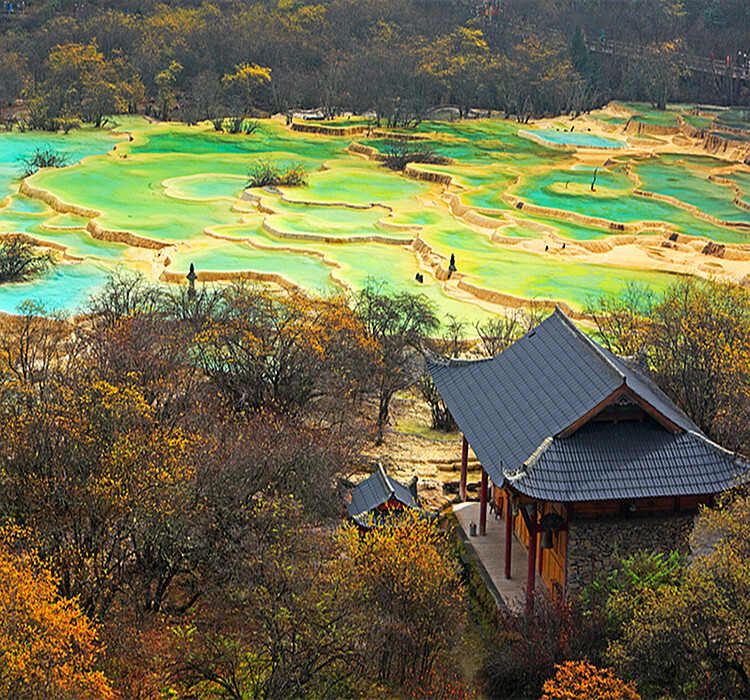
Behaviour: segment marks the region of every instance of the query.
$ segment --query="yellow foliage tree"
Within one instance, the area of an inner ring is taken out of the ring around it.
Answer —
[[[629,287],[616,297],[604,297],[597,301],[593,313],[602,338],[611,350],[618,354],[638,354],[648,364],[657,383],[711,439],[730,449],[747,451],[750,446],[750,295],[743,287],[704,280],[685,279],[672,284],[657,296],[642,288]]]
[[[236,67],[235,73],[225,75],[222,80],[222,84],[228,89],[233,90],[239,93],[243,101],[245,111],[250,113],[258,89],[265,83],[271,82],[271,69],[266,67],[262,67],[255,64],[242,63]]]
[[[373,530],[363,537],[354,526],[345,527],[340,538],[345,559],[352,566],[347,578],[358,588],[358,596],[367,603],[369,625],[365,633],[374,671],[381,679],[404,683],[408,679],[428,676],[440,655],[451,648],[464,613],[459,571],[446,537],[422,512],[406,510],[393,526]]]
[[[112,697],[112,690],[106,677],[95,668],[98,651],[96,628],[81,611],[76,601],[61,597],[57,592],[56,582],[49,570],[42,566],[34,554],[14,552],[14,537],[3,531],[0,535],[0,696],[7,698],[41,698],[105,700]]]
[[[347,401],[363,388],[371,364],[375,362],[377,346],[361,322],[342,298],[316,299],[294,292],[279,293],[236,283],[222,291],[219,311],[205,325],[198,339],[201,367],[234,408],[242,410],[270,409],[289,414],[311,407],[333,420],[335,414],[340,418]]]
[[[186,520],[193,469],[192,452],[195,440],[181,430],[156,425],[154,411],[137,388],[81,376],[67,386],[56,386],[48,400],[5,410],[0,417],[0,516],[32,528],[41,552],[60,578],[60,588],[64,595],[77,596],[85,612],[103,612],[116,595],[128,590],[137,606],[148,611],[159,608],[176,573],[186,570],[185,554],[191,549]]]
[[[176,106],[175,85],[178,77],[183,70],[183,66],[179,63],[175,61],[171,61],[169,66],[161,71],[155,76],[154,81],[157,87],[157,108],[162,119],[167,119],[171,110]]]
[[[113,114],[125,111],[130,103],[143,92],[140,80],[120,55],[107,60],[99,50],[95,40],[88,44],[71,43],[56,46],[50,51],[46,64],[48,78],[37,87],[29,83],[27,87],[27,95],[30,99],[29,107],[33,122],[41,128],[55,130],[59,127],[69,128],[78,118],[101,127],[107,114]]]

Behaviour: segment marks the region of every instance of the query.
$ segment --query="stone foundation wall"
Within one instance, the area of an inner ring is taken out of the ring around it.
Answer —
[[[569,525],[568,554],[568,593],[575,596],[589,583],[598,572],[613,568],[618,557],[627,556],[641,549],[662,552],[677,550],[684,554],[688,554],[688,538],[693,526],[694,513],[678,513],[676,514],[635,516],[631,518],[574,518]]]

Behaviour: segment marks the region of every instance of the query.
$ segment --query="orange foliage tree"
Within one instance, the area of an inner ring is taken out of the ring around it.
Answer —
[[[562,664],[556,665],[556,675],[544,683],[542,700],[576,700],[583,698],[590,700],[640,700],[640,696],[632,683],[628,683],[614,676],[610,670],[598,668],[587,661],[568,661]]]
[[[105,700],[113,695],[108,679],[95,667],[98,653],[97,630],[82,612],[77,602],[59,596],[55,579],[34,554],[17,552],[13,535],[5,531],[0,534],[0,696],[8,698],[44,698]]]

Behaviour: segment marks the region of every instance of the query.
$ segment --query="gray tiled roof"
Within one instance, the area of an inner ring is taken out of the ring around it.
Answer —
[[[551,438],[516,474],[507,474],[509,483],[520,492],[531,497],[557,501],[579,501],[632,499],[711,494],[719,492],[746,480],[747,466],[736,462],[734,454],[719,447],[700,434],[690,431],[674,434],[654,422],[637,423],[588,423],[568,438]]]
[[[646,404],[684,431],[700,434],[699,430],[648,377],[626,361],[611,354],[581,332],[560,310],[556,309],[552,315],[497,356],[488,360],[472,361],[428,362],[429,370],[441,396],[493,482],[499,484],[504,481],[504,473],[517,470],[542,447],[545,440],[559,435],[596,408],[606,405],[606,400],[623,387],[628,388]],[[633,486],[638,487],[640,474],[627,472]]]
[[[344,499],[348,513],[352,518],[356,519],[366,514],[393,499],[408,507],[417,509],[421,507],[414,498],[409,488],[387,475],[381,464],[375,473],[344,494]]]

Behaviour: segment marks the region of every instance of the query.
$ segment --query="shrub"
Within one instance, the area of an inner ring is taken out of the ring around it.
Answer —
[[[228,129],[227,129],[230,134],[237,134],[242,131],[242,127],[244,120],[244,116],[234,116],[227,119]]]
[[[21,281],[42,273],[54,262],[50,252],[39,253],[33,245],[29,242],[17,237],[8,237],[0,242],[0,283],[8,282]]]
[[[58,168],[67,166],[71,160],[67,153],[57,151],[50,146],[38,146],[32,153],[19,157],[18,162],[21,167],[22,177],[27,177],[33,174],[42,168],[49,167],[53,167]]]
[[[79,129],[83,125],[82,120],[74,117],[61,117],[63,118],[56,119],[55,122],[59,129],[63,131],[63,133],[67,135],[71,130]]]
[[[409,679],[421,679],[432,684],[439,659],[453,650],[464,615],[464,600],[458,565],[455,561],[449,540],[432,522],[415,511],[405,510],[397,526],[372,530],[365,538],[351,525],[345,525],[339,536],[342,558],[349,570],[345,572],[347,580],[354,582],[356,598],[366,602],[368,626],[361,631],[360,639],[366,650],[371,673],[379,679],[403,687]]]
[[[249,174],[247,187],[286,186],[303,186],[307,184],[304,170],[300,164],[292,164],[284,168],[278,164],[266,159],[259,159],[252,164]]]
[[[560,664],[570,659],[595,658],[601,655],[606,644],[599,627],[588,623],[577,606],[551,602],[545,594],[537,594],[532,610],[517,613],[507,612],[499,617],[498,642],[489,654],[482,671],[485,694],[491,697],[540,698],[544,681],[553,676],[556,664]]]
[[[397,139],[386,143],[383,153],[385,159],[383,162],[384,166],[392,170],[403,171],[408,163],[436,163],[442,161],[442,157],[436,154],[431,146],[423,143],[410,141],[403,139]]]
[[[112,692],[109,681],[96,667],[100,650],[97,641],[97,628],[83,613],[77,601],[60,596],[56,579],[34,552],[25,552],[18,548],[14,530],[4,530],[0,531],[0,644],[3,650],[3,667],[0,673],[0,696],[8,698],[36,698],[53,697],[62,699],[111,698]]]

